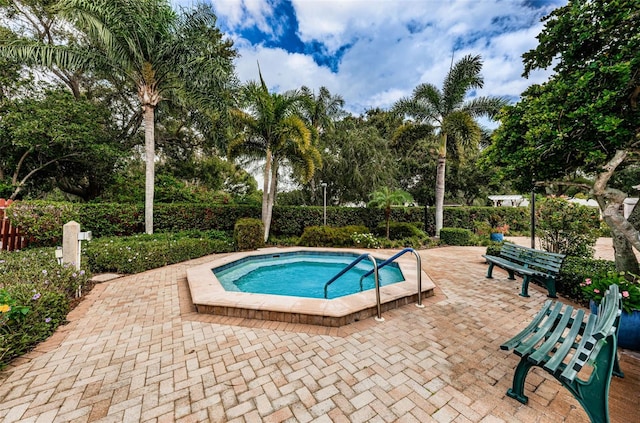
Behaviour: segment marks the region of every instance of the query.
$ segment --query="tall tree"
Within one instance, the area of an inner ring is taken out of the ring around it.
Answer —
[[[282,94],[270,93],[260,72],[260,83],[250,82],[245,86],[241,106],[232,112],[238,131],[236,137],[229,144],[228,153],[231,158],[243,157],[265,161],[263,176],[262,220],[265,228],[264,240],[268,240],[273,206],[276,198],[279,173],[284,164],[289,165],[302,182],[310,181],[317,167],[321,164],[320,154],[312,142],[312,132],[299,114],[301,103],[305,101],[305,95],[295,91]]]
[[[620,211],[627,194],[612,184],[615,173],[637,163],[640,143],[640,0],[616,0],[605,2],[582,0],[572,0],[565,6],[557,9],[544,19],[545,27],[538,37],[538,47],[524,54],[525,77],[534,69],[554,66],[554,73],[547,83],[532,86],[523,93],[521,101],[504,112],[501,117],[502,126],[496,132],[495,142],[488,152],[498,165],[504,166],[505,175],[517,182],[522,190],[527,190],[536,185],[556,183],[575,184],[590,192],[598,202],[604,219],[613,232],[616,264],[619,270],[638,271],[638,264],[631,245],[640,250],[639,233],[624,217]],[[576,174],[592,176],[593,184],[585,184],[567,179]]]
[[[416,123],[432,126],[438,129],[438,140],[435,197],[436,215],[436,237],[443,225],[443,210],[445,190],[446,161],[448,152],[462,153],[464,149],[478,144],[481,138],[481,129],[475,118],[484,116],[493,118],[503,106],[507,104],[506,100],[498,97],[478,97],[465,101],[467,94],[472,90],[483,88],[483,79],[481,75],[482,62],[480,56],[467,55],[453,65],[445,78],[442,91],[429,82],[415,87],[412,97],[399,100],[394,106],[394,110],[410,117]]]
[[[320,181],[327,183],[327,192],[331,204],[360,203],[366,204],[370,193],[380,186],[391,186],[395,184],[396,170],[396,161],[390,149],[388,140],[383,138],[373,122],[363,118],[347,117],[335,124],[335,130],[324,134],[321,141],[321,150],[323,166],[319,169],[313,181],[319,186]],[[313,201],[313,195],[308,195],[311,199],[310,204],[322,204],[322,196],[315,196],[319,201]]]
[[[0,157],[0,176],[4,175],[5,190],[0,196],[7,195],[13,200],[29,186],[33,187],[33,193],[38,194],[37,186],[45,184],[48,178],[54,177],[58,186],[69,184],[66,191],[88,199],[94,198],[99,190],[105,174],[109,175],[111,171],[101,169],[103,163],[112,164],[121,155],[121,148],[111,140],[113,134],[109,125],[109,111],[94,102],[82,99],[76,99],[66,90],[60,88],[45,91],[42,95],[31,98],[17,99],[0,104],[0,143],[2,150]],[[93,172],[80,169],[88,166],[92,167]]]
[[[338,95],[332,95],[326,87],[321,86],[317,95],[310,88],[303,86],[300,91],[306,97],[302,104],[301,114],[311,129],[313,138],[312,140],[321,152],[326,150],[327,139],[335,129],[335,125],[338,120],[346,115],[346,113],[343,108],[344,104],[344,99]],[[320,190],[320,184],[323,180],[316,174],[309,182],[305,190],[309,193],[311,204],[316,204],[322,198],[317,194]]]
[[[303,114],[309,123],[315,130],[319,134],[328,130],[333,129],[335,121],[346,114],[343,108],[344,104],[344,99],[338,95],[332,95],[328,89],[324,86],[320,87],[317,96],[312,90],[305,86],[301,87],[301,93],[307,96],[307,100],[303,103]]]
[[[145,232],[153,233],[154,165],[155,158],[154,117],[156,108],[163,99],[170,96],[180,88],[195,90],[213,85],[196,82],[205,79],[226,80],[233,72],[231,61],[235,55],[231,41],[222,41],[222,35],[215,26],[216,18],[210,7],[201,6],[178,17],[167,0],[62,0],[57,6],[58,14],[69,20],[84,36],[83,42],[70,44],[51,44],[40,42],[27,42],[0,46],[0,55],[21,59],[30,64],[62,69],[73,72],[80,71],[102,72],[122,81],[134,90],[142,107],[144,119],[146,169],[145,186]],[[200,99],[203,92],[194,92],[194,99]],[[202,41],[198,45],[192,41]],[[210,95],[221,95],[217,92]]]

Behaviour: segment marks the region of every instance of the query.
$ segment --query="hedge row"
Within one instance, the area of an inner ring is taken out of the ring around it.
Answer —
[[[144,232],[144,206],[139,204],[93,203],[58,203],[38,201],[23,201],[11,204],[9,216],[14,225],[22,227],[33,239],[37,245],[54,245],[60,241],[63,224],[70,220],[78,220],[83,230],[92,231],[95,237],[132,235]],[[187,203],[155,204],[154,209],[154,228],[156,232],[174,232],[188,230],[219,230],[232,233],[236,222],[242,218],[260,218],[261,210],[260,206]],[[489,221],[496,218],[509,225],[511,232],[527,232],[529,227],[529,210],[524,208],[500,207],[452,207],[444,209],[444,226],[474,230],[474,221]],[[323,207],[282,207],[274,207],[271,234],[277,237],[300,236],[306,227],[323,225]],[[327,207],[327,223],[333,227],[361,225],[373,230],[384,220],[384,211],[377,208]],[[434,208],[413,207],[392,209],[391,222],[423,223],[426,233],[433,235],[435,227]]]

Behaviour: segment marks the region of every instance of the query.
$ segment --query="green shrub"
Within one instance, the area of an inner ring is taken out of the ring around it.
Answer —
[[[32,247],[41,246],[53,246],[62,242],[63,225],[70,221],[78,219],[78,214],[72,203],[57,203],[38,201],[29,202],[17,201],[10,205],[7,213],[13,226],[20,227],[22,231],[28,238]]]
[[[355,246],[361,248],[380,248],[381,244],[379,239],[375,237],[372,233],[352,233],[351,238]]]
[[[379,238],[380,248],[394,249],[398,249],[409,248],[417,249],[425,247],[425,243],[429,246],[431,245],[430,238],[418,237],[414,237],[404,238],[396,240],[387,240],[385,236],[384,238]]]
[[[390,222],[389,227],[389,240],[397,240],[405,238],[417,237],[418,238],[422,237],[426,237],[426,234],[421,230],[417,228],[414,224],[405,222]],[[386,237],[386,223],[381,223],[374,229],[374,234],[379,237]]]
[[[87,260],[88,266],[95,272],[110,272],[132,274],[211,254],[233,251],[233,244],[227,235],[219,231],[189,231],[181,233],[169,234],[139,235],[128,237],[105,237],[88,242],[83,249],[83,253]]]
[[[540,238],[543,249],[551,252],[565,254],[569,256],[584,257],[593,257],[594,247],[599,235],[600,223],[598,210],[596,209],[569,202],[561,198],[546,198],[541,200],[536,210],[537,226],[537,233]]]
[[[557,292],[564,296],[582,304],[586,305],[587,303],[582,292],[580,285],[587,278],[596,278],[601,275],[605,275],[609,272],[616,272],[615,262],[611,261],[579,257],[574,257],[568,256],[564,261],[560,270],[556,285]]]
[[[486,251],[486,255],[496,256],[500,256],[500,253],[503,243],[495,242],[491,242],[491,244],[487,245]]]
[[[234,232],[234,241],[237,251],[249,250],[253,250],[264,247],[264,226],[261,220],[252,218],[244,218],[238,220],[235,225]]]
[[[457,246],[465,246],[471,244],[471,239],[472,233],[470,230],[461,228],[447,228],[443,227],[440,232],[440,242],[446,245]]]
[[[75,297],[78,287],[88,287],[90,275],[84,270],[77,271],[75,267],[68,264],[60,266],[55,259],[53,248],[40,248],[8,253],[0,251],[0,369],[9,363],[12,359],[29,351],[38,343],[50,336],[60,324],[64,323],[71,299]]]
[[[306,228],[305,229],[300,239],[300,245],[312,247],[343,247],[354,246],[354,242],[351,236],[356,233],[360,234],[369,232],[367,227],[352,225],[350,226],[340,227],[336,228],[327,226],[314,226]]]
[[[317,247],[322,246],[333,246],[334,228],[326,226],[312,226],[304,229],[304,231],[299,241],[301,246]]]

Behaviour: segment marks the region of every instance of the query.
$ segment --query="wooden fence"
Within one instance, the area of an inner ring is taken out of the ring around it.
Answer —
[[[6,208],[11,204],[11,200],[0,199],[0,251],[4,250],[9,251],[19,250],[27,246],[27,239],[18,228],[12,226],[6,213]]]

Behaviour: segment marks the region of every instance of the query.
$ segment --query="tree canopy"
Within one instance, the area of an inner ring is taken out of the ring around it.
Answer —
[[[500,117],[502,124],[496,132],[494,143],[489,150],[489,156],[493,163],[502,166],[507,179],[513,179],[521,190],[530,189],[536,185],[559,182],[580,185],[591,193],[600,205],[605,220],[612,229],[616,246],[616,262],[622,270],[637,270],[637,261],[635,266],[622,256],[635,260],[629,252],[629,243],[640,249],[637,233],[618,210],[627,194],[610,185],[614,173],[637,161],[640,142],[640,109],[637,104],[640,93],[640,0],[618,0],[603,2],[574,0],[545,17],[545,27],[538,37],[539,47],[524,54],[525,77],[534,69],[552,66],[555,72],[546,83],[532,86],[523,93],[520,102],[504,111]],[[592,175],[593,184],[576,183],[573,178]]]

